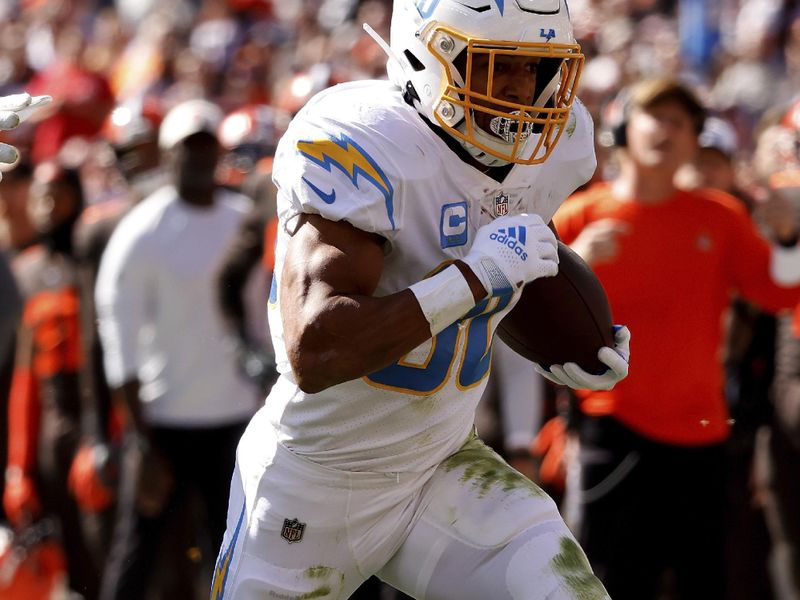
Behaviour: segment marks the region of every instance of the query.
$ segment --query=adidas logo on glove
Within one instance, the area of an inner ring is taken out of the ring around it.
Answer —
[[[523,261],[527,260],[528,256],[524,249],[526,238],[526,227],[510,227],[508,228],[501,228],[496,232],[491,233],[489,237],[492,240],[504,245],[515,252],[515,253]]]

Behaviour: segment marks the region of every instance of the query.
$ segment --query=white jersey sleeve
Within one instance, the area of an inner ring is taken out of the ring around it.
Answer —
[[[332,221],[346,221],[359,229],[380,235],[390,241],[394,238],[400,226],[401,217],[397,203],[396,177],[392,173],[398,158],[388,151],[397,144],[387,136],[387,127],[372,128],[362,120],[357,126],[347,120],[347,109],[338,110],[335,102],[328,101],[311,104],[295,118],[277,150],[273,173],[274,180],[279,189],[278,208],[280,219],[285,223],[298,213],[318,214]]]
[[[109,384],[115,388],[136,377],[140,366],[140,358],[138,350],[138,336],[143,323],[147,321],[146,314],[151,303],[151,295],[154,283],[147,267],[156,259],[152,254],[146,231],[140,225],[140,215],[144,210],[141,205],[123,218],[111,237],[101,260],[95,288],[95,300],[98,319],[98,328],[104,351],[104,367]]]

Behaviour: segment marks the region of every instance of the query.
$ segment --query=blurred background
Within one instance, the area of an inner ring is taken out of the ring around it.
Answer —
[[[0,96],[24,91],[54,96],[52,106],[0,138],[19,147],[23,159],[0,183],[0,248],[20,278],[28,253],[43,241],[29,205],[38,184],[66,180],[62,175],[48,175],[39,167],[54,164],[76,175],[82,199],[74,227],[94,223],[149,194],[164,181],[155,138],[165,114],[186,100],[204,99],[218,106],[224,118],[215,133],[223,149],[216,172],[217,185],[249,197],[252,203],[250,259],[221,275],[221,306],[236,350],[231,356],[262,399],[274,375],[264,313],[272,266],[270,248],[274,241],[275,197],[269,178],[274,147],[292,116],[315,94],[330,85],[356,79],[385,77],[386,55],[361,27],[366,22],[388,41],[392,0],[0,0]],[[620,91],[644,78],[668,73],[693,87],[714,118],[700,143],[723,157],[728,180],[718,185],[751,206],[778,190],[800,205],[800,0],[571,0],[569,5],[574,31],[587,57],[578,94],[595,119],[598,166],[593,182],[610,179],[616,168],[609,128],[620,118]],[[729,404],[736,423],[732,453],[742,472],[730,497],[753,523],[730,550],[732,570],[740,577],[737,560],[746,557],[755,582],[747,587],[731,584],[729,598],[797,598],[797,589],[779,592],[771,582],[768,566],[772,545],[749,474],[757,428],[768,421],[775,324],[741,306],[738,311],[748,326],[721,359],[729,369]],[[69,583],[67,562],[77,560],[63,541],[63,525],[43,512],[34,519],[12,518],[0,537],[0,600],[64,597],[92,599],[97,592]],[[80,388],[81,408],[71,417],[76,433],[69,453],[92,447],[87,478],[99,478],[110,496],[77,497],[80,518],[96,523],[84,528],[97,579],[108,549],[115,482],[113,465],[119,428],[105,383],[96,382]],[[162,549],[150,595],[154,598],[206,597],[216,550],[203,535],[203,512],[188,512],[175,526],[174,547]],[[566,429],[548,420],[559,415],[568,423],[571,398],[549,386],[532,398],[541,414],[531,421],[530,438],[542,433],[527,451],[536,465],[530,472],[559,500],[567,484],[563,462],[569,454]],[[18,467],[7,455],[9,410],[15,359],[12,344],[0,372],[0,463]],[[488,439],[500,427],[500,402],[491,389],[480,417]],[[93,321],[90,315],[78,363],[94,364],[90,356]],[[390,593],[376,584],[362,598],[388,598]],[[95,274],[99,256],[85,251],[75,259],[92,261]],[[100,416],[88,426],[81,411]],[[186,592],[186,580],[197,583],[193,591]],[[742,381],[741,372],[758,375]]]
[[[137,106],[157,118],[183,100],[200,97],[216,102],[226,114],[242,107],[265,105],[293,114],[316,92],[339,81],[384,77],[385,54],[361,29],[365,21],[387,39],[391,8],[390,0],[196,0],[131,0],[107,1],[5,0],[0,3],[0,94],[27,91],[52,94],[56,100],[47,118],[8,134],[34,164],[59,154],[80,166],[88,204],[104,201],[109,194],[114,167],[108,154],[90,145],[109,141],[101,132],[110,112],[119,105]],[[779,120],[800,89],[800,9],[794,0],[573,0],[569,5],[575,33],[587,58],[578,94],[600,124],[618,92],[630,83],[651,75],[674,74],[695,87],[712,112],[724,118],[735,130],[736,157],[741,178],[751,177],[752,155],[760,128]],[[8,218],[3,221],[2,243],[9,245]]]

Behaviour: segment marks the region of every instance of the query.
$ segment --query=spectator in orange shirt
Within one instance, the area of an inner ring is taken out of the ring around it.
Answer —
[[[793,222],[777,222],[776,236],[787,248],[773,248],[756,232],[745,210],[731,196],[712,190],[677,190],[673,179],[678,168],[696,152],[706,112],[690,89],[671,79],[642,80],[629,91],[624,122],[615,132],[620,150],[620,173],[613,182],[597,184],[567,202],[554,219],[561,237],[591,265],[606,288],[617,321],[628,323],[637,341],[629,377],[610,391],[579,392],[583,417],[579,429],[581,448],[578,459],[581,471],[575,530],[596,572],[615,600],[655,598],[665,570],[672,569],[676,598],[712,600],[724,597],[723,521],[725,456],[723,443],[730,433],[718,353],[722,334],[721,316],[734,290],[771,312],[792,307],[800,298],[800,254]]]

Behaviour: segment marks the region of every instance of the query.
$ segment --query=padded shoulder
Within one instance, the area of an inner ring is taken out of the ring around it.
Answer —
[[[576,98],[571,110],[570,117],[553,154],[547,161],[545,171],[562,201],[591,178],[595,171],[597,165],[594,141],[594,124],[591,115],[583,104]]]
[[[402,222],[402,208],[398,203],[404,178],[418,167],[422,156],[409,150],[415,148],[415,138],[423,135],[416,121],[421,121],[415,111],[404,103],[397,89],[386,81],[345,83],[327,90],[314,98],[295,118],[279,144],[272,175],[279,189],[278,213],[284,219],[298,213],[315,213],[334,221],[346,220],[358,228],[390,239],[395,236]]]

